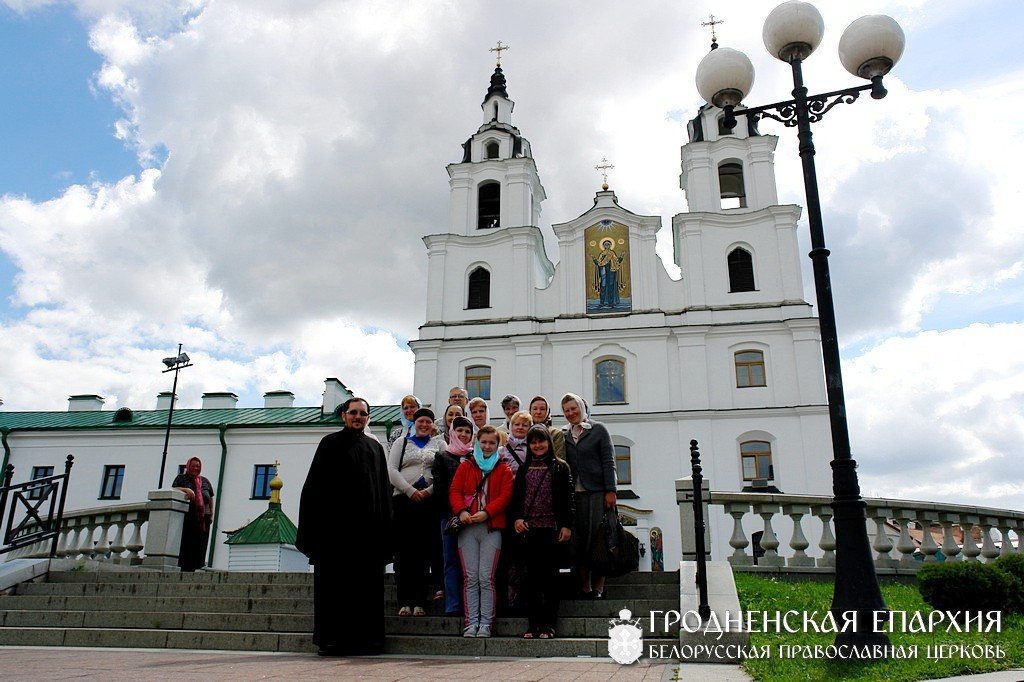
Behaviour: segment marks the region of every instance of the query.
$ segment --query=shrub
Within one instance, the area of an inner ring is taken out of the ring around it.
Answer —
[[[1010,595],[1009,608],[1013,613],[1024,613],[1024,554],[1009,554],[1001,557],[991,564],[995,568],[1011,576],[1014,582]]]
[[[933,563],[922,566],[917,575],[918,588],[922,598],[936,610],[957,612],[972,611],[1009,611],[1011,596],[1017,586],[1015,578],[989,564],[970,562]]]

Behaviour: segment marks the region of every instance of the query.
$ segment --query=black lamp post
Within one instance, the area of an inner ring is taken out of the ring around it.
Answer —
[[[887,95],[881,80],[901,56],[905,40],[899,25],[890,17],[879,15],[861,17],[847,28],[839,43],[840,60],[850,73],[871,80],[870,84],[809,96],[803,81],[801,64],[820,43],[824,27],[820,13],[809,3],[792,0],[776,7],[766,19],[763,32],[764,44],[773,56],[791,65],[794,83],[793,99],[753,108],[736,109],[753,84],[753,67],[744,53],[727,48],[712,49],[697,68],[697,87],[704,99],[724,110],[723,127],[731,131],[742,114],[752,122],[768,117],[798,130],[812,246],[811,252],[820,328],[833,451],[833,504],[836,545],[836,572],[832,611],[836,614],[857,612],[857,631],[837,633],[836,644],[869,645],[890,643],[886,634],[874,632],[872,612],[887,610],[878,585],[867,534],[865,509],[850,445],[828,258],[829,252],[825,245],[810,123],[820,120],[836,104],[854,102],[862,91],[870,90],[873,98],[880,99]]]
[[[174,378],[172,388],[170,405],[165,435],[158,486],[158,489],[163,487],[166,462],[168,451],[170,433],[174,408],[176,397],[176,386],[180,369],[193,366],[188,355],[182,351],[182,345],[180,342],[177,356],[164,358],[162,361],[167,368],[161,373],[174,372]]]

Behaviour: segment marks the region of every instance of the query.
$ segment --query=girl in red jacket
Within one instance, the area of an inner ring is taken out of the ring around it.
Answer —
[[[508,465],[501,461],[498,451],[499,435],[494,426],[486,425],[477,431],[473,455],[467,456],[456,471],[449,492],[451,507],[458,515],[463,526],[458,538],[459,552],[463,568],[464,637],[490,637],[495,610],[494,576],[501,547],[502,530],[506,527],[505,511],[512,497],[513,475]]]

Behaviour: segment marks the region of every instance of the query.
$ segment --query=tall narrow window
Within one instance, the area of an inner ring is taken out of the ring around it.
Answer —
[[[614,455],[617,484],[631,484],[631,450],[629,446],[621,445],[614,445]]]
[[[755,287],[752,257],[749,251],[738,246],[730,252],[727,257],[728,270],[729,274],[730,292],[737,292],[754,291]]]
[[[490,142],[486,144],[486,159],[499,159],[499,146],[498,142]]]
[[[468,276],[468,286],[467,309],[490,308],[489,298],[490,288],[490,272],[485,268],[481,266],[474,269]]]
[[[48,477],[54,474],[54,466],[33,466],[30,480],[35,480]],[[48,486],[47,484],[40,484],[38,487],[30,488],[29,499],[36,500],[42,499],[44,492]]]
[[[764,355],[761,351],[748,350],[735,353],[735,364],[737,387],[761,387],[766,386]]]
[[[740,449],[743,477],[744,481],[763,480],[770,480],[774,479],[773,470],[771,444],[765,441],[748,441],[740,444]]]
[[[483,229],[496,228],[500,226],[500,199],[501,187],[498,182],[484,182],[478,188],[478,228]]]
[[[275,467],[271,464],[259,464],[254,466],[254,475],[251,499],[270,499],[270,491],[269,484],[275,474]]]
[[[625,365],[623,361],[616,359],[604,359],[595,364],[595,390],[596,404],[618,403],[625,403]]]
[[[103,473],[103,477],[101,483],[101,488],[100,499],[120,499],[125,470],[125,465],[105,465]]]
[[[491,396],[491,370],[490,366],[477,365],[467,367],[465,371],[465,387],[468,393],[470,399],[478,397],[489,400]]]
[[[736,161],[724,161],[718,167],[721,198],[721,209],[747,207],[742,163]]]

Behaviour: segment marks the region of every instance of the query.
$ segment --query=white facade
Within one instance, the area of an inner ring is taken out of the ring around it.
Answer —
[[[663,529],[665,565],[672,566],[680,559],[679,524],[673,480],[690,474],[689,441],[698,439],[712,489],[738,491],[749,485],[771,486],[787,493],[823,494],[829,492],[831,448],[817,321],[803,295],[796,236],[797,206],[777,206],[773,161],[776,138],[738,129],[732,134],[718,135],[717,108],[705,106],[692,126],[691,142],[683,146],[681,183],[691,210],[673,218],[675,258],[683,273],[681,281],[672,280],[654,251],[661,218],[637,215],[618,205],[614,191],[598,191],[590,209],[573,220],[553,225],[559,248],[558,266],[551,268],[538,225],[521,223],[517,206],[510,221],[502,215],[496,226],[481,226],[468,206],[482,182],[522,177],[523,169],[516,159],[483,160],[474,153],[448,170],[453,177],[449,231],[423,238],[428,250],[428,297],[426,321],[411,346],[416,356],[414,392],[423,400],[444,406],[451,386],[468,386],[467,367],[489,368],[491,414],[500,414],[500,398],[511,392],[527,402],[534,395],[546,395],[557,416],[560,396],[569,391],[582,395],[592,407],[592,417],[607,424],[616,445],[630,447],[630,480],[618,487],[637,496],[620,500],[627,515],[637,517],[637,534],[647,543],[642,527]],[[616,289],[623,297],[593,302],[602,286],[594,244],[615,233],[610,249],[621,257]],[[772,471],[767,480],[745,481],[740,446],[750,440],[770,444]],[[610,401],[598,394],[597,363],[614,360],[623,367],[622,395]],[[736,352],[758,351],[763,359],[764,385],[739,386]],[[753,278],[752,286],[731,285],[728,258],[738,248],[747,255]],[[487,306],[473,307],[469,274],[477,267],[492,273]],[[732,521],[718,515],[711,520],[714,556],[726,556]],[[489,105],[508,96],[489,96],[482,105],[486,119]],[[489,133],[486,123],[468,144]],[[534,219],[543,195],[534,194]]]

